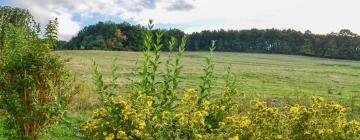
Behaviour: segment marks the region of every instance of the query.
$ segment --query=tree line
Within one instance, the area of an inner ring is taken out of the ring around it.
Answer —
[[[190,51],[204,51],[209,49],[211,40],[216,40],[217,47],[215,51],[243,52],[268,53],[302,55],[331,58],[360,60],[360,36],[347,29],[343,29],[336,33],[322,34],[314,34],[309,31],[302,32],[290,29],[285,30],[273,29],[260,29],[238,30],[206,30],[199,32],[188,34],[188,41],[185,48]],[[133,25],[125,22],[117,24],[112,22],[99,22],[99,23],[85,27],[79,32],[77,36],[73,37],[69,42],[59,41],[57,45],[57,49],[82,50],[121,50],[138,51],[143,50],[144,33],[146,28],[140,25]],[[162,41],[166,45],[172,36],[173,36],[179,40],[185,33],[178,29],[155,29],[158,30],[162,30],[164,33]]]

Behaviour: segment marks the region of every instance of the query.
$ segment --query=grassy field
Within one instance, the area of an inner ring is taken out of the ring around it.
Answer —
[[[360,61],[340,60],[288,55],[241,53],[216,52],[214,60],[215,64],[215,71],[218,83],[224,83],[221,79],[226,67],[231,65],[233,71],[238,77],[238,87],[241,92],[251,95],[260,94],[270,96],[292,96],[293,94],[316,95],[338,99],[340,101],[359,98],[360,94]],[[112,57],[118,57],[117,63],[120,69],[119,70],[121,77],[119,82],[120,86],[125,86],[129,78],[137,60],[141,60],[142,53],[138,52],[121,52],[99,51],[59,51],[56,53],[65,58],[71,58],[68,64],[69,69],[76,73],[78,78],[88,83],[91,78],[91,59],[95,58],[106,78],[109,78]],[[182,61],[184,66],[182,74],[183,79],[181,84],[186,88],[195,87],[201,82],[200,78],[203,74],[202,67],[209,52],[186,52]],[[163,53],[164,60],[167,54]]]
[[[265,54],[243,53],[216,52],[214,56],[216,81],[217,85],[214,91],[219,91],[223,82],[222,77],[227,66],[231,65],[233,71],[238,77],[238,88],[240,92],[249,97],[259,96],[263,97],[288,98],[293,98],[301,96],[311,97],[312,96],[323,96],[329,101],[334,101],[339,102],[345,105],[354,107],[355,112],[360,112],[360,61],[354,61],[329,59],[300,56]],[[76,74],[77,80],[83,83],[85,92],[74,96],[71,105],[69,122],[75,123],[85,119],[90,116],[92,111],[97,105],[96,93],[92,92],[93,86],[91,79],[91,59],[95,59],[100,66],[101,70],[104,75],[105,80],[110,78],[112,57],[118,57],[117,65],[119,66],[120,79],[119,84],[125,94],[127,81],[132,75],[137,60],[142,60],[142,52],[136,52],[98,51],[57,51],[56,53],[63,58],[68,58],[71,60],[67,63],[67,67]],[[182,62],[184,67],[181,75],[182,79],[180,88],[197,88],[201,81],[200,78],[203,74],[202,67],[205,63],[205,59],[208,55],[208,52],[185,52]],[[77,139],[71,133],[72,130],[62,123],[52,128],[47,130],[42,137],[42,139]],[[163,62],[168,54],[162,52],[162,60]]]

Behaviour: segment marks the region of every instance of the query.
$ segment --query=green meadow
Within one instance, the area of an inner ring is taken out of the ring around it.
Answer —
[[[234,72],[238,79],[238,88],[240,92],[246,95],[253,96],[288,97],[299,96],[321,96],[342,102],[355,101],[360,101],[360,61],[330,59],[302,56],[271,54],[243,53],[221,52],[216,52],[214,57],[216,81],[220,87],[213,87],[218,91],[223,82],[222,76],[225,72],[226,67],[231,66],[233,74]],[[104,51],[57,51],[56,53],[62,57],[70,60],[67,64],[68,68],[76,74],[77,78],[85,83],[89,88],[84,88],[91,91],[91,60],[95,59],[104,75],[105,80],[110,77],[112,58],[117,57],[116,63],[119,67],[120,76],[119,85],[126,90],[126,83],[130,83],[128,79],[132,77],[133,72],[136,67],[136,63],[141,64],[142,56],[142,52]],[[201,82],[200,78],[203,74],[202,68],[205,63],[205,59],[208,55],[208,52],[185,52],[182,60],[183,70],[181,75],[182,79],[180,87],[193,88]],[[162,59],[166,59],[167,53],[162,53]]]

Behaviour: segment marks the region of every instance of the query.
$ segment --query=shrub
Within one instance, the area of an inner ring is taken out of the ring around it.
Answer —
[[[135,81],[131,89],[131,94],[129,98],[117,95],[116,86],[113,81],[108,85],[103,82],[101,73],[98,70],[96,63],[94,63],[94,79],[97,91],[100,95],[102,106],[94,112],[91,119],[83,124],[81,132],[86,136],[93,139],[103,139],[107,140],[116,139],[235,139],[345,139],[353,139],[360,138],[360,122],[346,119],[346,108],[338,104],[333,103],[327,104],[322,103],[323,98],[313,97],[311,106],[294,105],[281,108],[277,107],[268,107],[266,103],[260,100],[252,100],[250,111],[241,111],[234,99],[238,92],[235,87],[236,79],[229,68],[225,77],[225,86],[220,94],[216,94],[211,90],[215,82],[213,73],[214,65],[212,62],[213,51],[215,47],[214,41],[210,50],[210,55],[206,60],[206,65],[203,70],[205,74],[202,78],[203,82],[198,89],[187,89],[183,92],[179,92],[178,87],[179,77],[181,69],[181,59],[186,41],[186,36],[182,39],[174,61],[172,56],[175,39],[173,39],[168,43],[169,53],[168,59],[165,63],[166,68],[162,75],[163,79],[157,79],[159,74],[158,69],[160,62],[159,60],[160,56],[159,51],[163,46],[160,42],[163,32],[157,31],[154,37],[151,32],[152,26],[151,21],[149,25],[149,30],[146,34],[144,44],[145,48],[143,65],[138,74],[139,78],[134,80]],[[112,81],[116,80],[116,67],[113,67],[113,73],[114,77]]]
[[[25,21],[32,19],[31,15],[25,14],[28,11],[19,12],[20,9],[8,9],[2,7],[1,11],[2,25],[4,28],[2,29],[0,57],[0,109],[4,111],[1,116],[5,118],[4,122],[7,131],[6,132],[9,139],[37,139],[39,133],[42,129],[51,124],[57,122],[62,113],[61,111],[65,106],[70,95],[69,88],[73,88],[69,79],[69,74],[64,67],[64,61],[52,53],[51,50],[56,39],[56,20],[50,22],[48,26],[44,39],[41,39],[39,30],[29,24],[21,24],[21,16]],[[8,10],[10,14],[6,14],[6,9]],[[34,21],[32,25],[37,25]],[[8,18],[6,15],[13,16]]]

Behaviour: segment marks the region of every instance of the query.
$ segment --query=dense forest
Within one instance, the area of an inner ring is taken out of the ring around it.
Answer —
[[[246,52],[290,54],[345,59],[360,59],[360,36],[347,29],[340,30],[338,33],[332,33],[324,35],[314,34],[309,31],[302,32],[289,29],[288,30],[270,29],[261,30],[259,29],[252,29],[248,30],[217,30],[211,31],[207,30],[199,32],[195,32],[187,35],[188,39],[186,49],[192,51],[197,51],[208,50],[212,39],[217,41],[217,46],[216,51]],[[86,27],[79,32],[77,36],[73,37],[69,42],[60,41],[56,49],[66,49],[75,50],[82,49],[89,50],[93,49],[104,50],[128,50],[137,51],[142,50],[145,27],[138,25],[132,25],[126,22],[118,24],[110,22],[100,22],[95,25],[91,25]],[[182,31],[177,29],[168,29],[170,30],[160,29],[164,31],[163,42],[166,45],[171,36],[175,36],[177,39],[186,34]]]

